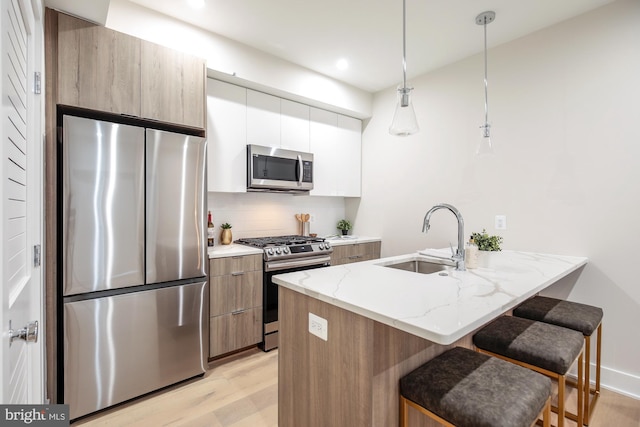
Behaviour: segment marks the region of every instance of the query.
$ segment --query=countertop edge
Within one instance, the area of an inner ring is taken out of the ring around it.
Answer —
[[[284,280],[276,276],[272,277],[273,282],[286,288],[300,293],[373,320],[412,334],[441,345],[449,345],[487,323],[512,309],[527,299],[543,290],[552,284],[585,266],[589,262],[587,257],[572,257],[576,262],[571,267],[545,280],[521,295],[480,317],[471,323],[449,334],[439,334],[412,324],[404,322],[400,319],[396,319],[358,305],[353,304]],[[360,263],[370,265],[393,259],[402,258],[407,254]],[[530,255],[539,255],[545,257],[554,256],[546,254],[534,254]]]
[[[236,244],[232,244],[228,245],[220,245],[212,247],[208,247],[208,258],[211,259],[229,257],[235,256],[252,255],[263,255],[263,250],[259,248],[254,248],[250,246]]]

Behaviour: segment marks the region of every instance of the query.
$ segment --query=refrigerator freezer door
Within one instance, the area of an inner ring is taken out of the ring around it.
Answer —
[[[146,129],[146,189],[147,193],[146,206],[147,214],[146,233],[147,237],[146,266],[146,279],[148,284],[205,276],[206,246],[206,182],[205,178],[206,143],[203,138],[155,130]]]
[[[64,296],[144,284],[144,129],[136,127],[71,116],[63,116],[62,169],[62,184],[63,290]]]
[[[67,303],[64,304],[64,403],[70,405],[70,419],[76,418],[194,376],[204,373],[208,337],[207,282],[190,284]]]

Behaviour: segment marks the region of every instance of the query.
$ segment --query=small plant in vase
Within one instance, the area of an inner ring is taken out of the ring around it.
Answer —
[[[501,251],[501,244],[503,241],[503,237],[494,235],[492,236],[488,235],[484,228],[481,233],[472,233],[473,242],[478,246],[478,250],[483,251]]]
[[[221,235],[221,242],[223,245],[227,245],[231,243],[232,241],[232,234],[231,230],[232,226],[228,223],[225,223],[221,225],[222,230]]]
[[[494,235],[492,236],[488,235],[484,228],[481,233],[472,233],[471,237],[475,246],[476,244],[478,249],[477,256],[477,264],[481,267],[489,267],[489,252],[501,251],[501,244],[503,241],[503,237]]]
[[[352,225],[351,222],[345,219],[341,219],[337,224],[337,229],[341,230],[342,234],[343,235],[347,235],[348,231],[352,229]]]

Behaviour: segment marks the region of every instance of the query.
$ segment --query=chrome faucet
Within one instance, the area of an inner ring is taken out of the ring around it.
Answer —
[[[464,238],[464,222],[461,214],[458,209],[451,205],[443,203],[433,206],[426,214],[424,218],[422,233],[427,233],[430,227],[429,221],[432,213],[440,209],[447,209],[455,215],[458,223],[458,245],[454,254],[452,248],[452,255],[451,259],[456,263],[456,270],[463,271],[465,270],[465,261]]]

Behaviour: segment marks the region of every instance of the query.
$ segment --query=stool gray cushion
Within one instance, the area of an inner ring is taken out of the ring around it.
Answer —
[[[584,339],[582,334],[573,330],[545,323],[517,317],[502,316],[484,327],[473,336],[473,342],[478,348],[539,367],[562,375],[566,374],[572,364],[582,350]]]
[[[528,369],[464,348],[456,347],[441,354],[400,379],[400,392],[403,396],[457,426],[467,427],[529,427],[541,411],[551,392],[551,381],[546,377]]]
[[[600,323],[603,317],[603,310],[598,307],[552,298],[540,296],[536,296],[528,300],[523,303],[513,311],[513,315],[552,324],[579,331],[586,336],[591,336]]]

